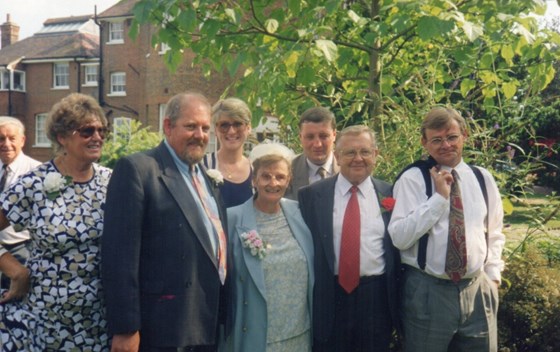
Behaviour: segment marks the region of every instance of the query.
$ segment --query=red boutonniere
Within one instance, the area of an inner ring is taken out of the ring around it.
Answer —
[[[393,197],[384,197],[380,202],[381,206],[383,207],[385,211],[389,211],[389,212],[393,210],[395,205],[396,201]]]

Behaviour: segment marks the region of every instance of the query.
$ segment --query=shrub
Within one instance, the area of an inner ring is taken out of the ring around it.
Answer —
[[[103,152],[99,162],[101,165],[112,168],[121,157],[127,155],[154,147],[161,142],[162,138],[159,133],[151,132],[149,127],[142,128],[142,123],[136,120],[131,120],[129,126],[124,127],[115,134],[110,136],[104,143]]]
[[[560,263],[556,260],[550,260],[550,254],[543,253],[537,241],[526,244],[524,251],[510,257],[504,274],[504,281],[508,287],[500,292],[500,304],[498,316],[499,340],[503,351],[519,352],[532,351],[560,351],[560,304]]]

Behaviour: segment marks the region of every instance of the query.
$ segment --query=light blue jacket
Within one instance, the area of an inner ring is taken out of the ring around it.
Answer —
[[[267,325],[267,310],[265,281],[261,259],[252,255],[248,249],[242,246],[241,234],[257,229],[252,197],[243,204],[228,209],[228,238],[233,260],[231,295],[229,314],[232,314],[232,327],[225,343],[220,350],[225,351],[245,352],[266,351]],[[311,234],[300,213],[298,202],[282,198],[280,204],[292,233],[302,249],[307,261],[308,275],[308,293],[309,321],[313,321],[311,315],[314,277],[313,266],[313,243]]]

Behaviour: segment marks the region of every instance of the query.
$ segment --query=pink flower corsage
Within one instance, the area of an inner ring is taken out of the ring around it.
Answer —
[[[240,236],[242,240],[242,245],[250,250],[251,255],[255,256],[262,260],[266,255],[267,244],[264,242],[255,230],[250,230],[252,231],[242,233]]]

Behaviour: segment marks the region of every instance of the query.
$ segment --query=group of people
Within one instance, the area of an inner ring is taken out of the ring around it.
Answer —
[[[497,291],[503,264],[502,204],[496,184],[488,170],[464,163],[461,152],[468,136],[465,121],[453,108],[433,108],[423,120],[421,142],[431,158],[410,165],[398,178],[394,186],[374,177],[378,150],[374,133],[367,126],[351,126],[337,132],[335,115],[325,107],[311,107],[300,116],[299,133],[303,153],[295,157],[290,149],[278,143],[256,145],[246,157],[245,146],[251,131],[251,111],[243,101],[235,98],[222,99],[212,106],[204,95],[187,91],[170,98],[163,123],[165,139],[154,149],[122,157],[112,171],[97,164],[107,132],[107,120],[97,102],[89,96],[73,93],[56,104],[48,116],[47,132],[58,154],[42,165],[20,152],[26,138],[20,121],[13,118],[0,118],[0,160],[2,164],[0,206],[0,270],[4,278],[0,309],[0,348],[4,351],[139,351],[151,352],[206,351],[389,351],[395,333],[402,334],[405,351],[497,351]],[[212,124],[220,146],[216,153],[205,154]]]

